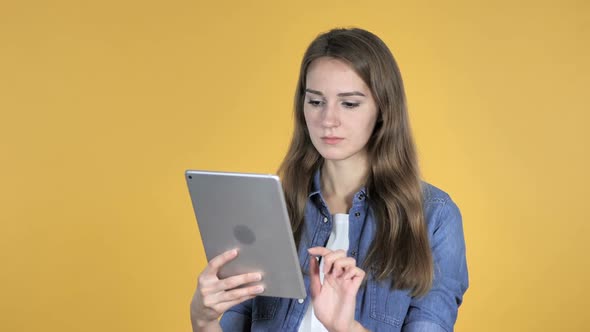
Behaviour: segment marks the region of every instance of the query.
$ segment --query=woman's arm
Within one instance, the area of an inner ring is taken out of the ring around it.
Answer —
[[[435,209],[432,213],[435,222],[431,234],[431,245],[434,263],[434,279],[432,288],[426,295],[420,298],[415,298],[411,301],[409,310],[404,323],[403,332],[452,332],[456,320],[459,306],[462,302],[463,296],[468,287],[468,274],[466,260],[465,244],[462,223],[462,219],[459,209],[451,199],[447,198],[443,201],[435,204]]]

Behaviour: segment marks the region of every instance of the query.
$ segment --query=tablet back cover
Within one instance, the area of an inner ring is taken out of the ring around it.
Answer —
[[[208,261],[225,251],[235,248],[239,249],[238,257],[224,266],[217,275],[221,278],[256,271],[263,271],[263,281],[266,290],[260,295],[293,298],[306,298],[304,284],[281,185],[278,177],[273,175],[198,171],[186,171],[186,178],[200,233]]]

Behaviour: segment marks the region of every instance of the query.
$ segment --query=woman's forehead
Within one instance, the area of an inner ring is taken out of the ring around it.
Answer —
[[[308,67],[306,78],[306,88],[326,94],[336,94],[347,93],[357,91],[366,93],[370,90],[363,80],[347,62],[339,59],[327,57],[323,57],[315,60]]]

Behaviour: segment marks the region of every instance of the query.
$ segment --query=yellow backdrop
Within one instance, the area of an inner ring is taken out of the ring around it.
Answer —
[[[186,168],[273,173],[284,155],[292,128],[291,104],[300,58],[315,34],[336,26],[360,26],[379,34],[392,49],[404,74],[411,114],[425,179],[451,193],[463,212],[471,284],[461,308],[456,331],[582,331],[588,327],[589,269],[589,175],[588,91],[590,72],[590,6],[588,1],[417,1],[296,1],[225,2],[176,0],[164,1],[5,1],[0,2],[0,331],[190,331],[188,307],[198,273],[206,263],[183,176]]]

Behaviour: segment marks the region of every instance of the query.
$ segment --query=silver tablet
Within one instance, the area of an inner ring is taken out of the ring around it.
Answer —
[[[224,266],[218,274],[220,278],[251,272],[261,271],[263,276],[261,283],[265,286],[265,291],[259,295],[292,298],[306,298],[306,293],[282,188],[278,177],[273,175],[217,172],[188,170],[185,174],[193,206],[206,255],[208,260],[228,250],[235,248],[240,249],[238,257]]]

